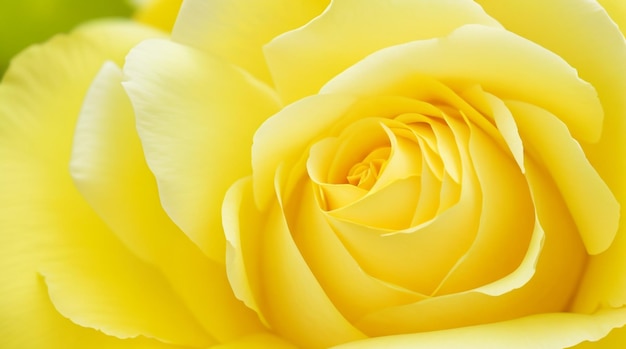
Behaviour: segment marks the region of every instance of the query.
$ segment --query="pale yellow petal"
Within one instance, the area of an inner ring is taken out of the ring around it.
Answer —
[[[225,196],[222,211],[222,218],[225,236],[227,241],[226,252],[226,267],[229,282],[236,297],[257,313],[262,320],[266,323],[259,305],[261,292],[259,288],[260,284],[259,262],[263,235],[256,230],[264,224],[264,219],[261,213],[256,209],[252,195],[251,177],[246,177],[234,183],[229,189]]]
[[[593,315],[565,313],[558,313],[540,314],[502,322],[447,330],[374,338],[352,343],[337,346],[333,349],[406,348],[465,348],[469,349],[500,348],[524,349],[529,348],[559,348],[568,347],[588,340],[595,341],[604,337],[614,328],[623,326],[626,321],[626,309],[604,311]]]
[[[41,46],[30,48],[15,58],[0,87],[0,155],[2,159],[0,177],[2,210],[0,242],[2,271],[0,286],[1,331],[0,347],[40,348],[44,347],[93,348],[163,348],[170,347],[148,339],[122,340],[106,336],[101,332],[77,326],[61,316],[50,303],[43,280],[37,274],[53,262],[61,269],[66,262],[69,269],[80,267],[82,256],[89,261],[90,254],[67,253],[71,247],[90,247],[99,240],[115,246],[109,258],[134,259],[115,239],[82,200],[73,187],[67,170],[74,126],[85,91],[105,59],[121,62],[128,49],[138,41],[155,33],[150,30],[125,22],[107,22],[86,26],[66,37],[58,37]],[[151,278],[154,271],[137,260],[139,269],[147,272],[146,278]],[[72,227],[64,230],[58,223]]]
[[[554,116],[544,110],[528,104],[511,101],[505,102],[516,119],[525,143],[531,155],[536,157],[541,161],[555,181],[577,225],[588,252],[592,254],[598,254],[609,248],[617,232],[620,216],[620,205],[602,179],[586,158],[578,142],[572,139],[565,125]]]
[[[328,214],[334,218],[367,226],[386,230],[405,229],[409,228],[419,200],[419,195],[421,183],[419,177],[413,176],[405,179],[399,179],[374,193],[370,193],[362,198],[345,206],[329,212]]]
[[[222,232],[220,211],[223,197],[228,187],[237,179],[250,173],[250,149],[252,145],[252,136],[257,127],[278,108],[271,91],[252,77],[228,64],[198,50],[165,40],[144,41],[129,53],[124,69],[127,79],[123,84],[131,100],[137,119],[137,125],[148,164],[157,179],[162,205],[172,219],[200,248],[205,254],[219,263],[224,263],[224,237]]]
[[[604,110],[605,116],[602,138],[598,144],[581,144],[590,162],[610,188],[616,198],[623,206],[626,201],[626,161],[624,155],[626,151],[626,117],[626,99],[623,94],[626,89],[626,45],[622,34],[612,21],[605,11],[601,9],[597,2],[582,0],[560,0],[552,1],[532,0],[509,3],[497,0],[477,0],[481,5],[507,28],[555,52],[575,67],[581,77],[592,84],[596,89]],[[587,309],[595,309],[598,305],[607,303],[615,305],[626,304],[626,265],[622,262],[626,251],[626,215],[622,209],[619,232],[611,248],[605,253],[590,260],[587,276],[581,285],[586,301],[582,302]],[[623,7],[623,1],[602,1],[618,24],[624,23],[624,12],[613,12],[618,7]]]
[[[456,133],[466,133],[467,143],[462,145],[467,147],[468,157],[477,180],[475,190],[480,191],[481,202],[477,213],[480,221],[474,242],[467,252],[455,265],[437,289],[436,294],[447,294],[465,291],[496,281],[518,269],[524,257],[528,255],[529,245],[533,235],[542,232],[533,229],[535,219],[532,199],[525,178],[512,158],[481,130],[472,124],[467,122],[467,127],[461,128],[458,122],[451,119],[448,123]],[[536,249],[531,258],[533,262],[524,265],[526,277],[518,279],[517,287],[521,287],[533,274],[534,265],[540,252]],[[458,229],[463,229],[461,225]]]
[[[541,226],[536,224],[535,228],[543,228],[545,236],[541,247],[541,231],[535,232],[528,255],[517,270],[492,284],[463,292],[433,297],[414,303],[390,307],[369,313],[354,323],[368,335],[384,335],[428,331],[490,323],[511,319],[532,314],[567,310],[571,298],[577,290],[578,282],[584,269],[587,255],[574,224],[555,184],[542,168],[538,166],[532,158],[526,158],[527,176]],[[533,272],[532,260],[536,258],[540,246],[540,253]],[[363,231],[359,239],[367,238]],[[401,252],[402,245],[393,252]],[[445,246],[449,251],[453,245]],[[380,242],[379,247],[386,246]]]
[[[622,33],[626,35],[626,3],[620,0],[597,0],[603,6],[610,16],[612,20],[616,22],[622,32]]]
[[[317,92],[329,79],[366,56],[382,48],[415,40],[428,39],[447,35],[459,26],[471,23],[498,26],[496,22],[482,11],[473,1],[460,0],[444,1],[396,1],[392,2],[368,0],[343,0],[332,2],[328,9],[319,17],[303,27],[278,37],[265,47],[265,52],[275,84],[283,100],[288,103]]]
[[[390,283],[425,294],[430,295],[450,269],[472,244],[477,226],[479,213],[475,210],[479,203],[479,195],[473,187],[475,180],[464,175],[461,196],[458,203],[431,220],[412,228],[398,231],[381,230],[354,222],[336,218],[332,214],[328,216],[329,222],[342,242],[364,270],[373,276]],[[414,275],[420,275],[419,279]]]
[[[262,46],[278,35],[302,25],[321,13],[328,4],[329,0],[269,0],[259,1],[237,0],[186,0],[183,4],[176,24],[172,34],[173,40],[205,50],[241,67],[263,81],[271,84],[272,80],[262,52]]]
[[[193,317],[179,297],[159,272],[153,268],[146,265],[129,253],[98,218],[80,200],[76,194],[70,196],[67,190],[62,193],[53,191],[47,195],[64,195],[68,199],[50,202],[56,206],[62,206],[72,210],[74,215],[81,217],[81,222],[77,222],[68,217],[57,217],[40,223],[47,223],[48,229],[38,229],[38,233],[53,235],[59,240],[49,246],[56,250],[40,268],[52,302],[59,312],[81,326],[94,328],[107,334],[121,338],[132,338],[140,335],[182,345],[201,346],[210,344],[212,340]],[[52,209],[43,205],[34,212],[50,211]]]
[[[417,74],[432,76],[446,83],[453,89],[460,89],[466,84],[480,84],[484,90],[500,98],[516,99],[538,105],[552,112],[567,124],[574,136],[584,140],[598,140],[602,129],[602,109],[593,87],[578,78],[575,70],[559,57],[532,43],[504,30],[478,25],[468,25],[457,30],[447,37],[440,39],[417,41],[384,49],[370,56],[343,72],[324,86],[321,93],[353,93],[359,95],[388,94],[412,95],[410,80]]]
[[[302,100],[286,107],[262,124],[255,134],[252,151],[252,159],[255,199],[262,210],[267,205],[274,194],[273,187],[276,168],[283,162],[288,163],[294,163],[310,146],[312,141],[324,134],[332,127],[336,127],[338,120],[342,118],[355,101],[354,97],[343,95],[316,95]],[[280,138],[275,137],[280,134]]]
[[[137,133],[132,107],[121,84],[123,76],[121,70],[111,62],[103,67],[90,88],[85,99],[75,133],[70,171],[78,189],[89,204],[128,248],[145,261],[159,269],[190,311],[207,331],[220,341],[230,340],[246,333],[257,331],[261,327],[255,315],[234,298],[225,277],[223,266],[208,259],[167,216],[160,205],[156,182],[146,163]]]
[[[370,275],[360,267],[333,230],[315,198],[313,187],[303,180],[301,190],[294,192],[298,199],[285,209],[293,213],[289,220],[293,222],[292,235],[294,240],[314,275],[337,308],[350,320],[354,320],[366,313],[389,306],[393,306],[417,301],[425,298],[425,296],[387,283]]]
[[[71,42],[62,36],[54,38],[45,46],[34,46],[20,54],[19,60],[15,59],[3,78],[2,85],[20,86],[20,88],[5,88],[1,98],[14,101],[10,104],[0,103],[0,111],[3,115],[0,129],[3,133],[0,142],[11,140],[24,143],[29,147],[41,148],[43,152],[64,154],[67,158],[69,153],[58,152],[58,147],[45,147],[49,139],[54,139],[68,147],[72,140],[73,126],[76,120],[82,99],[87,88],[103,62],[108,59],[121,65],[130,48],[145,38],[158,37],[161,33],[151,28],[120,20],[90,22],[71,33]],[[26,69],[40,66],[42,61],[54,59],[56,69]],[[49,155],[55,158],[60,155]],[[25,88],[30,92],[22,92]]]
[[[524,151],[522,139],[520,137],[518,129],[513,116],[504,103],[498,98],[489,94],[485,94],[485,97],[490,105],[495,123],[506,142],[510,151],[522,172],[524,172],[524,165],[523,161],[524,157]]]
[[[349,341],[365,338],[363,334],[350,324],[331,302],[306,264],[291,235],[290,228],[285,220],[282,203],[278,202],[267,214],[267,222],[264,226],[264,237],[260,258],[260,269],[263,297],[262,311],[268,322],[277,333],[300,346],[323,348]],[[284,182],[285,178],[279,177],[279,181]]]

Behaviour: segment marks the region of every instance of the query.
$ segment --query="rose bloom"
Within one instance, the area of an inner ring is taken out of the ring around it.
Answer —
[[[0,86],[0,348],[623,348],[626,342],[626,223],[620,214],[626,202],[626,43],[619,26],[626,29],[626,6],[619,0],[505,0],[319,0],[184,0],[152,2],[131,21],[96,21],[23,52],[13,61]]]

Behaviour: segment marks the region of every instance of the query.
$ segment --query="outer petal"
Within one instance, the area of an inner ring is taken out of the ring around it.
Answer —
[[[526,149],[542,161],[547,170],[554,179],[562,194],[574,220],[577,224],[580,234],[589,254],[597,254],[606,250],[613,241],[618,221],[620,206],[616,201],[609,189],[589,163],[581,149],[579,143],[572,139],[565,125],[552,115],[541,109],[534,106],[512,101],[507,104],[516,119],[526,145]]]
[[[230,65],[194,49],[173,42],[156,40],[143,42],[130,52],[124,70],[128,77],[124,85],[133,105],[137,119],[137,125],[148,164],[156,177],[163,207],[173,220],[200,248],[205,254],[219,263],[223,263],[225,240],[222,232],[220,210],[224,194],[229,186],[237,179],[250,173],[250,151],[253,133],[261,122],[278,108],[271,91],[248,75]]]
[[[183,5],[172,35],[174,40],[189,45],[204,49],[240,66],[265,82],[271,82],[271,78],[263,56],[261,48],[275,36],[304,24],[322,12],[330,0],[269,0],[259,1],[237,0],[186,0]]]
[[[350,343],[334,347],[334,349],[405,348],[464,348],[468,349],[501,348],[523,349],[528,348],[560,348],[572,346],[587,340],[594,341],[602,338],[608,334],[611,329],[622,326],[626,315],[626,309],[619,309],[588,315],[565,313],[550,313],[530,316],[504,322],[446,330],[368,339],[363,341]]]
[[[321,93],[350,93],[360,95],[396,94],[422,98],[431,98],[435,96],[416,96],[411,83],[415,75],[426,75],[441,80],[453,89],[462,90],[465,84],[480,84],[484,90],[498,97],[525,101],[545,108],[561,118],[569,127],[573,135],[587,141],[598,141],[602,130],[602,108],[593,87],[577,77],[575,70],[559,57],[535,44],[504,30],[477,25],[468,25],[458,29],[445,38],[411,42],[378,51],[348,69],[327,83],[322,89]]]
[[[136,128],[131,104],[121,84],[123,76],[121,70],[110,63],[105,65],[96,78],[87,95],[76,130],[70,169],[76,185],[89,204],[114,232],[135,254],[161,271],[185,304],[207,331],[220,341],[227,341],[246,333],[259,331],[261,327],[255,314],[234,298],[222,265],[208,259],[167,216],[160,205],[156,182],[145,161]]]
[[[209,349],[264,349],[268,348],[277,349],[296,349],[296,347],[280,338],[276,336],[268,334],[256,334],[241,339],[236,341],[223,344],[212,347]]]
[[[140,6],[134,16],[135,20],[148,24],[167,31],[171,31],[173,27],[183,0],[148,0],[146,4]]]
[[[236,183],[229,192],[225,205],[224,218],[229,217],[231,221],[227,225],[232,262],[229,266],[232,270],[245,272],[245,276],[240,275],[235,285],[237,294],[249,304],[256,306],[275,332],[297,344],[317,348],[323,348],[335,344],[366,337],[352,326],[333,305],[315,279],[290,235],[289,228],[278,204],[271,208],[266,215],[267,221],[258,225],[250,224],[240,214],[247,213],[257,216],[252,198],[252,181],[246,179]],[[263,229],[264,235],[258,234],[259,229]],[[242,212],[234,211],[239,208],[243,208]]]
[[[586,278],[582,281],[580,296],[576,303],[578,308],[590,311],[603,304],[619,305],[626,304],[626,265],[622,262],[626,251],[626,215],[623,211],[626,207],[626,162],[625,158],[626,150],[626,99],[624,95],[626,88],[626,48],[623,35],[608,15],[595,1],[585,0],[557,0],[548,2],[540,0],[510,1],[505,2],[497,0],[477,0],[486,10],[507,28],[555,52],[576,68],[580,76],[595,87],[605,112],[605,117],[602,138],[598,144],[589,145],[584,143],[582,145],[591,163],[608,185],[622,206],[620,229],[611,249],[602,255],[591,258]],[[613,12],[618,6],[619,1],[605,1],[618,23],[623,21],[623,12]]]
[[[43,46],[31,48],[15,59],[0,88],[0,155],[2,159],[0,175],[0,191],[2,207],[0,219],[0,295],[0,340],[3,347],[37,348],[46,347],[90,347],[94,348],[117,347],[169,347],[147,339],[121,341],[92,330],[73,325],[54,310],[47,297],[43,280],[36,275],[42,271],[47,277],[52,297],[59,307],[76,322],[93,325],[107,332],[131,337],[140,333],[123,325],[138,321],[155,325],[168,315],[167,307],[177,308],[172,314],[191,327],[172,331],[187,338],[198,328],[172,296],[171,290],[163,283],[153,269],[137,260],[116,240],[75,191],[67,171],[73,130],[84,92],[105,58],[122,59],[124,52],[140,39],[154,33],[130,24],[110,24],[82,28],[69,37],[58,37]],[[96,299],[108,291],[110,297],[118,292],[124,278],[132,278],[131,290],[163,286],[162,290],[147,297],[124,293],[118,302],[131,302],[136,307],[153,305],[156,309],[162,307],[164,313],[149,319],[144,312],[139,317],[127,314],[112,327],[99,322],[120,309],[103,309]],[[63,306],[64,298],[69,296],[64,287],[88,288],[94,292],[79,295],[80,304],[101,309],[84,317]],[[96,278],[100,274],[108,283],[101,288],[73,276],[84,275],[89,278]],[[202,331],[197,331],[192,336],[204,343]],[[124,267],[117,272],[113,267],[120,264]],[[109,41],[110,36],[116,36],[116,41]]]
[[[626,35],[626,3],[620,0],[598,0],[599,2],[605,9],[611,17],[617,24],[621,28],[622,33]]]
[[[424,0],[412,1],[339,0],[333,1],[330,7],[322,15],[303,27],[278,37],[265,47],[265,53],[277,88],[284,102],[290,102],[315,93],[331,78],[367,55],[382,48],[406,42],[443,36],[460,26],[470,23],[478,23],[486,25],[497,26],[496,22],[484,13],[474,2],[465,0],[431,1]]]

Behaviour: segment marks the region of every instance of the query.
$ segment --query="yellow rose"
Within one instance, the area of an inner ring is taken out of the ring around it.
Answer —
[[[94,24],[22,53],[14,62],[0,85],[0,204],[0,346],[10,348],[283,348],[450,348],[623,347],[626,342],[626,234],[620,213],[626,199],[626,98],[626,42],[617,25],[626,25],[626,7],[617,1],[556,0],[402,1],[348,0],[326,1],[275,0],[262,2],[188,0],[183,3],[170,38],[146,39],[162,34],[131,24]],[[139,13],[138,18],[167,29],[172,17]]]

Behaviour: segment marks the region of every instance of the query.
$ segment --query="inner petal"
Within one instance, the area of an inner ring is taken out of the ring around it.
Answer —
[[[355,186],[366,189],[371,189],[371,188],[379,177],[383,167],[386,163],[391,151],[390,147],[384,147],[376,148],[361,161],[353,166],[350,170],[347,177],[348,183]]]

